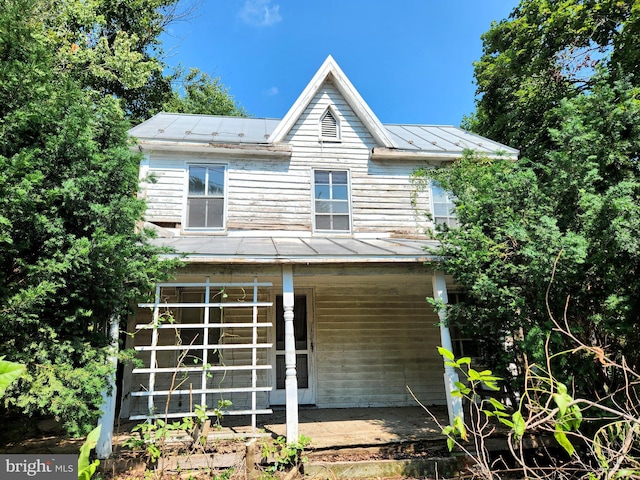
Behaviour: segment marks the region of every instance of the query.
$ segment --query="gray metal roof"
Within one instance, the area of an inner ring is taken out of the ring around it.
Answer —
[[[461,152],[466,149],[472,149],[482,153],[493,154],[502,151],[511,154],[518,154],[518,150],[453,126],[419,125],[386,124],[385,127],[399,150],[441,153]]]
[[[168,113],[159,113],[146,121],[132,128],[129,132],[133,137],[146,140],[217,143],[266,144],[271,133],[281,121],[277,119],[236,117]]]
[[[147,141],[209,143],[222,144],[267,144],[271,134],[279,123],[279,119],[230,117],[220,116],[166,113],[159,113],[148,120],[132,128],[129,132],[133,137]],[[384,126],[399,151],[445,154],[461,154],[466,149],[472,149],[482,153],[493,154],[500,152],[505,152],[510,155],[518,155],[517,150],[453,126],[388,124]]]
[[[316,237],[240,237],[218,236],[182,236],[169,238],[158,238],[151,240],[154,245],[171,247],[175,249],[177,257],[184,254],[190,263],[303,263],[342,263],[377,262],[381,263],[396,262],[422,262],[436,258],[425,250],[426,246],[437,247],[437,242],[427,240],[386,238],[367,239]]]

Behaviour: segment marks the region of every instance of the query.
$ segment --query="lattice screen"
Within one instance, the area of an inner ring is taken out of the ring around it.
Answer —
[[[204,283],[165,283],[157,285],[155,302],[138,305],[152,309],[152,319],[150,323],[136,325],[136,351],[145,365],[132,371],[142,389],[131,393],[131,397],[147,397],[147,413],[130,415],[131,420],[158,418],[179,418],[195,415],[195,405],[205,405],[209,416],[215,415],[219,399],[245,393],[250,399],[244,405],[226,405],[222,415],[251,415],[252,428],[256,429],[256,415],[272,413],[268,408],[258,408],[258,394],[272,390],[269,355],[272,344],[265,341],[271,322],[266,321],[266,310],[273,303],[259,300],[259,288],[271,287],[271,283],[259,283],[257,279],[250,283],[211,283],[208,277]]]

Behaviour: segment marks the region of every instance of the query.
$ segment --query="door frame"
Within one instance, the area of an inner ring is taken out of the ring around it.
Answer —
[[[293,297],[303,295],[306,297],[307,327],[307,338],[308,348],[306,352],[308,360],[308,388],[298,388],[298,405],[315,405],[317,392],[317,376],[315,346],[315,303],[314,288],[295,288]],[[269,319],[273,326],[269,330],[268,341],[273,345],[270,350],[271,380],[272,389],[269,394],[269,404],[275,406],[281,406],[285,405],[286,389],[276,389],[277,381],[276,358],[276,295],[282,295],[281,291],[272,290],[270,293],[270,299],[273,305],[269,310]],[[296,320],[294,317],[294,324]]]

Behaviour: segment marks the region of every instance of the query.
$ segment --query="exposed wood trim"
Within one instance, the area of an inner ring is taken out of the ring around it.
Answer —
[[[278,264],[287,265],[300,264],[304,265],[311,264],[361,264],[365,263],[369,264],[374,263],[422,263],[442,260],[439,257],[426,255],[418,257],[411,256],[405,257],[394,255],[376,257],[366,256],[346,256],[326,257],[322,256],[308,257],[289,257],[285,258],[281,257],[267,256],[261,258],[254,255],[232,255],[226,256],[220,255],[200,254],[185,254],[177,253],[175,254],[167,254],[161,255],[162,258],[173,259],[181,259],[184,263],[195,264],[241,264],[245,265],[250,264]]]
[[[185,153],[205,153],[218,155],[231,158],[258,158],[262,159],[273,158],[289,158],[292,154],[292,148],[288,145],[226,144],[185,142],[151,141],[138,140],[137,144],[133,148],[144,153],[170,152]]]
[[[397,161],[401,160],[416,161],[430,161],[442,163],[456,160],[462,157],[462,153],[415,151],[410,151],[379,147],[374,147],[371,152],[371,160],[376,161]],[[505,158],[516,160],[518,155],[506,152],[502,155],[492,154],[479,151],[480,154],[492,159]]]

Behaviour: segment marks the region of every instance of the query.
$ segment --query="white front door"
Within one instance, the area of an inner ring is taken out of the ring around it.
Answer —
[[[313,340],[312,292],[294,294],[294,330],[296,354],[296,367],[298,387],[298,404],[303,405],[315,405],[315,372]],[[274,303],[274,335],[273,342],[274,346],[272,359],[273,371],[272,383],[273,387],[270,396],[270,405],[285,405],[285,351],[283,295],[276,295]]]

